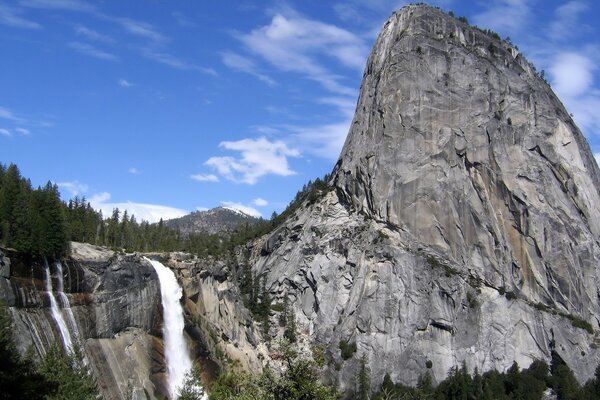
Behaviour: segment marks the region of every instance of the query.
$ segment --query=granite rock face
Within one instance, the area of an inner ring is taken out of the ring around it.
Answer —
[[[306,341],[325,345],[331,366],[328,372],[344,388],[351,388],[359,356],[366,354],[375,384],[379,384],[387,371],[394,380],[413,385],[429,364],[435,380],[444,380],[449,368],[465,362],[471,370],[507,369],[515,360],[524,368],[536,359],[548,360],[555,350],[583,381],[591,377],[600,361],[594,330],[598,331],[600,260],[600,173],[586,140],[548,85],[514,47],[429,6],[408,6],[391,16],[378,37],[366,67],[354,121],[331,180],[333,189],[313,204],[307,203],[267,238],[256,243],[251,258],[255,272],[268,276],[268,286],[277,300],[289,295],[297,314],[300,330]],[[348,361],[340,358],[339,341],[357,342],[358,353]]]

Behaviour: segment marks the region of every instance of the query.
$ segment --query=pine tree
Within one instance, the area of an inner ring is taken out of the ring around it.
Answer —
[[[356,377],[357,390],[356,397],[359,400],[370,400],[370,371],[365,354],[364,353],[361,359],[358,373]]]

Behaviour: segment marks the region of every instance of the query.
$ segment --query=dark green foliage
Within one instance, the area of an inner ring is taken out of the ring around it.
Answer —
[[[45,380],[57,388],[56,393],[48,394],[45,398],[48,400],[93,400],[97,399],[98,395],[96,384],[83,362],[81,354],[77,349],[72,355],[65,354],[56,346],[52,346],[48,351],[38,367],[38,370]]]
[[[341,355],[342,359],[346,360],[352,357],[357,350],[357,347],[356,342],[350,342],[345,340],[341,340],[339,343],[339,347],[341,351]]]
[[[468,20],[467,17],[463,16],[459,16],[458,19],[460,21],[466,24],[468,24]]]
[[[0,303],[0,399],[43,399],[45,394],[49,392],[52,393],[55,389],[51,382],[46,382],[44,378],[35,370],[35,365],[30,358],[22,359],[17,351],[12,340],[11,321],[5,306]]]
[[[201,382],[200,375],[200,371],[196,368],[191,369],[193,370],[187,372],[186,375],[185,380],[182,387],[178,388],[178,396],[177,400],[201,400],[204,393]]]
[[[567,318],[571,321],[571,324],[575,327],[586,330],[589,334],[594,334],[594,330],[591,324],[588,322],[574,315],[570,314],[560,314],[563,316]]]
[[[368,366],[365,353],[363,355],[360,362],[360,367],[357,374],[356,379],[357,389],[355,398],[359,400],[370,400],[370,370]]]
[[[505,292],[505,297],[509,300],[513,300],[517,299],[517,294],[513,291],[509,291]]]
[[[288,314],[288,317],[286,325],[283,336],[290,343],[295,343],[297,340],[297,330],[295,317],[295,313],[291,309]]]
[[[68,234],[65,216],[65,207],[60,199],[57,186],[49,182],[42,188],[32,189],[30,181],[21,177],[17,165],[12,164],[7,167],[3,166],[0,176],[0,243],[20,251],[37,256],[43,256],[55,259],[66,255],[68,251]]]
[[[587,382],[583,387],[579,385],[572,372],[556,352],[552,352],[552,363],[550,369],[544,361],[534,361],[526,370],[520,370],[516,362],[504,373],[493,370],[480,375],[476,369],[472,377],[468,372],[464,363],[461,368],[451,368],[447,378],[434,389],[428,372],[420,377],[416,388],[408,387],[401,384],[394,384],[387,373],[384,379],[381,388],[372,398],[377,400],[388,399],[436,399],[440,400],[449,399],[508,400],[512,399],[527,400],[540,400],[545,390],[551,387],[557,395],[559,400],[581,399],[588,400],[600,398],[600,365],[596,370],[595,377]]]
[[[332,400],[338,399],[335,391],[319,383],[318,369],[314,362],[299,358],[296,352],[288,346],[284,346],[282,352],[286,367],[285,372],[279,376],[268,369],[258,376],[253,376],[243,373],[224,373],[211,385],[209,399],[214,400]]]

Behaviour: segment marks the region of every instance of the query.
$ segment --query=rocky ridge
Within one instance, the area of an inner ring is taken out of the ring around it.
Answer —
[[[238,211],[223,207],[218,207],[205,211],[197,211],[179,218],[168,220],[164,222],[166,226],[180,231],[185,236],[194,233],[206,233],[208,234],[231,233],[244,224],[254,225],[259,219]]]
[[[330,367],[326,374],[345,388],[351,388],[359,356],[366,355],[376,385],[389,372],[393,380],[413,385],[430,364],[435,381],[444,379],[449,368],[465,362],[470,370],[507,369],[515,361],[525,368],[535,359],[549,360],[553,351],[563,358],[582,382],[590,378],[600,361],[598,346],[600,231],[599,171],[587,142],[549,86],[513,46],[429,6],[417,5],[403,8],[388,20],[377,40],[366,66],[355,116],[331,182],[334,189],[314,204],[306,204],[265,240],[255,243],[250,260],[256,273],[266,275],[271,294],[280,301],[289,295],[305,340],[326,346]],[[338,345],[342,342],[357,343],[357,356],[343,361]]]

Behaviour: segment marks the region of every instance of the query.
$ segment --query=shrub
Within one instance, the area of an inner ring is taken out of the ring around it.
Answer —
[[[347,360],[351,358],[357,350],[357,347],[356,342],[350,342],[343,340],[342,339],[339,343],[339,347],[341,351],[341,355],[342,359]]]

